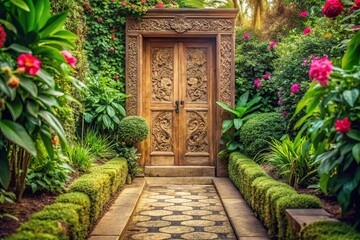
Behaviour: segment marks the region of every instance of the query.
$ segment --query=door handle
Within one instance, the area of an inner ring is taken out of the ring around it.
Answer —
[[[175,111],[177,113],[179,113],[179,101],[175,101],[176,106]]]
[[[183,101],[182,99],[180,102],[181,105],[184,105],[185,103],[184,99]]]

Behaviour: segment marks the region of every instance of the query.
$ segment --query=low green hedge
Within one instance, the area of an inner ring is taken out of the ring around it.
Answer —
[[[285,210],[289,208],[321,208],[321,202],[317,197],[308,195],[299,194],[292,188],[286,184],[275,180],[268,176],[264,170],[257,164],[245,156],[239,153],[234,153],[230,155],[229,168],[229,176],[240,191],[244,197],[244,198],[253,209],[260,219],[268,229],[268,233],[271,238],[284,239],[291,239],[294,233],[292,232],[285,216]]]
[[[327,221],[319,221],[321,222],[316,222],[308,225],[302,228],[300,235],[300,240],[360,240],[360,233],[355,230],[346,224],[341,222]]]
[[[93,168],[90,174],[86,174],[78,178],[69,188],[69,192],[62,195],[56,198],[56,203],[47,206],[41,211],[32,215],[31,220],[22,224],[16,233],[6,238],[6,240],[20,240],[25,239],[34,240],[42,239],[46,240],[59,239],[69,239],[74,240],[86,239],[90,226],[95,223],[103,207],[112,195],[125,183],[128,171],[127,166],[127,161],[122,158],[116,158],[100,166]]]

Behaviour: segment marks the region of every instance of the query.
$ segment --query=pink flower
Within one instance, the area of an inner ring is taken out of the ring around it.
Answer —
[[[356,30],[360,29],[360,25],[356,25],[352,27],[352,29]]]
[[[271,42],[269,46],[269,50],[273,50],[273,48],[279,43],[277,42]]]
[[[161,2],[158,3],[154,6],[157,8],[164,8],[165,6],[165,4]]]
[[[284,117],[289,113],[286,111],[284,111],[280,114]]]
[[[263,78],[266,80],[270,79],[271,76],[269,76],[271,75],[267,73],[263,75]]]
[[[325,16],[329,18],[333,18],[339,15],[340,15],[343,10],[343,6],[340,0],[327,0],[323,7],[322,12]]]
[[[300,84],[296,83],[294,83],[291,87],[291,91],[294,95],[295,94],[298,92],[299,92],[300,88]]]
[[[277,103],[279,106],[282,105],[282,101],[279,99]]]
[[[6,39],[6,33],[3,27],[2,26],[1,24],[0,26],[0,48],[2,47]]]
[[[25,68],[25,72],[29,74],[30,75],[34,76],[37,74],[41,67],[41,61],[37,58],[30,54],[24,54],[26,53],[19,55],[17,59],[18,67],[23,67]]]
[[[305,28],[303,32],[305,36],[306,35],[307,35],[311,32],[311,28]]]
[[[141,2],[142,4],[146,4],[146,0],[142,0]]]
[[[111,51],[113,51],[116,50],[112,47],[111,46],[109,50]]]
[[[304,18],[308,16],[308,12],[304,11],[306,12],[301,12],[299,15],[299,16]]]
[[[344,134],[350,131],[351,122],[349,121],[348,117],[346,117],[342,120],[340,120],[340,119],[336,121],[334,125],[336,129],[336,131],[340,132],[340,133]]]
[[[120,3],[122,6],[126,6],[127,4],[127,3],[123,1],[124,2],[120,2]]]
[[[308,65],[308,61],[309,60],[305,59],[302,64],[302,66],[307,66]]]
[[[115,2],[115,0],[111,0],[111,2]]]
[[[360,0],[356,0],[353,4],[351,8],[351,11],[355,11],[359,9],[360,9]]]
[[[243,37],[243,38],[247,40],[248,39],[252,36],[248,33],[245,33]]]
[[[177,5],[177,1],[176,3],[174,0],[173,5]]]
[[[61,53],[64,57],[69,65],[74,69],[76,68],[75,63],[76,65],[77,59],[74,57],[73,57],[71,53],[67,51],[63,50],[62,52],[61,50]]]
[[[320,85],[323,86],[327,85],[328,84],[328,80],[333,69],[333,65],[332,63],[327,56],[323,56],[325,57],[319,59],[315,58],[312,62],[310,66],[309,76],[313,79],[313,83],[315,81],[319,81]]]
[[[263,79],[260,78],[258,78],[254,80],[254,86],[258,88],[262,88],[261,80]]]
[[[117,38],[116,37],[116,35],[114,34],[110,37],[113,39]]]
[[[131,9],[135,9],[137,7],[135,5],[131,5]]]
[[[100,17],[96,19],[99,21],[99,22],[103,20],[104,19]]]

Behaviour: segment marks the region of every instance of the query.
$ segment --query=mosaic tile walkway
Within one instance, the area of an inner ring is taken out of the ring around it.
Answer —
[[[128,229],[123,240],[154,240],[169,239],[173,240],[178,239],[189,239],[193,240],[198,239],[236,239],[235,235],[216,191],[213,186],[207,185],[169,185],[167,186],[147,186],[143,193]]]

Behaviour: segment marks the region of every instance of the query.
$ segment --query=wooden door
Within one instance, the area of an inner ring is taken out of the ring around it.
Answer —
[[[142,153],[145,159],[145,164],[155,166],[175,166],[180,165],[195,166],[213,166],[214,117],[212,113],[214,93],[214,48],[213,43],[199,40],[191,42],[185,41],[150,41],[145,43],[145,66],[142,96],[142,114],[150,124],[150,135],[143,147]]]

